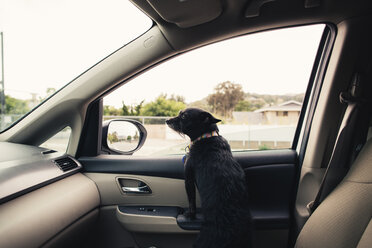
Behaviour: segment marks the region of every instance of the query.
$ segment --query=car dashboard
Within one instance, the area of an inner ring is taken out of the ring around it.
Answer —
[[[0,247],[54,247],[60,244],[66,245],[65,237],[72,238],[71,233],[83,226],[89,227],[98,215],[98,207],[100,202],[99,193],[94,182],[80,173],[81,167],[80,163],[71,156],[43,148],[5,142],[0,142],[0,235]],[[70,242],[76,245],[76,240]]]

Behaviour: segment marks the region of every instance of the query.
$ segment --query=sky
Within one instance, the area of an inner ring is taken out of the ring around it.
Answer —
[[[184,96],[187,103],[199,100],[214,92],[216,85],[225,81],[230,81],[242,85],[244,92],[264,94],[294,94],[303,93],[306,89],[320,39],[324,25],[312,26],[273,31],[238,37],[200,48],[178,56],[159,65],[129,82],[107,97],[105,104],[109,105],[120,106],[122,100],[131,105],[139,103],[143,100],[149,101],[164,93]]]
[[[152,22],[126,0],[93,1],[59,0],[0,0],[0,32],[4,32],[4,61],[5,93],[23,99],[30,98],[30,94],[34,93],[41,97],[45,95],[47,88],[59,88],[66,84],[98,61],[125,44],[151,27]],[[198,100],[212,93],[217,84],[228,80],[242,85],[244,91],[264,94],[291,94],[302,93],[306,88],[321,34],[324,26],[318,25],[260,33],[239,37],[205,47],[183,54],[152,69],[136,78],[105,98],[105,104],[120,107],[123,100],[126,104],[137,104],[143,100],[149,102],[162,93],[183,95],[188,103]]]
[[[0,30],[4,35],[4,76],[6,94],[15,95],[22,98],[29,97],[30,93],[45,94],[47,88],[60,88],[105,57],[147,30],[152,26],[152,21],[135,7],[127,0],[40,0],[0,0]]]

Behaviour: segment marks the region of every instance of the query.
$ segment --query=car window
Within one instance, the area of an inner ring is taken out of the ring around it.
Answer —
[[[55,0],[36,0],[32,1],[14,0],[0,0],[0,44],[1,48],[0,67],[1,72],[0,83],[0,132],[22,117],[48,97],[92,66],[107,56],[145,32],[152,26],[152,20],[128,1],[118,0],[96,1],[82,0],[78,1],[70,0],[63,1]]]
[[[41,147],[56,151],[61,152],[66,152],[68,145],[71,133],[71,128],[68,126],[67,126],[52,137],[50,138],[42,144],[39,146]]]
[[[133,155],[142,156],[149,156],[171,154],[182,154],[190,141],[185,137],[180,136],[165,125],[165,120],[178,114],[179,110],[189,107],[198,107],[210,112],[223,121],[218,124],[221,135],[227,139],[233,151],[290,148],[292,144],[306,90],[322,33],[325,25],[312,25],[264,32],[238,37],[200,48],[178,56],[157,66],[127,83],[117,90],[104,98],[104,120],[123,118],[135,119],[143,123],[148,132],[147,139],[143,147]]]

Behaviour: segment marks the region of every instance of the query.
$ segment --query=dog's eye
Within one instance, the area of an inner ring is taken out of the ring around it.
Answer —
[[[184,114],[181,114],[180,118],[184,120],[187,118],[187,115],[183,113]]]

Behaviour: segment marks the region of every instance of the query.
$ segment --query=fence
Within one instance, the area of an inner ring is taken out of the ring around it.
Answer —
[[[270,149],[291,148],[292,143],[296,127],[296,125],[257,125],[235,124],[222,124],[218,125],[221,135],[225,137],[233,150],[252,149],[250,150],[265,149]],[[157,151],[157,153],[166,153],[170,151],[169,149],[176,151],[184,149],[184,147],[189,142],[172,130],[164,123],[169,117],[132,116],[104,116],[104,120],[115,119],[133,119],[141,122],[147,130],[148,136],[144,149],[146,150],[145,146],[152,146],[152,149]]]
[[[136,120],[140,122],[144,125],[149,124],[153,125],[154,124],[161,124],[165,125],[165,121],[171,117],[157,116],[103,116],[103,119],[104,121],[112,119],[129,119]]]
[[[232,124],[221,124],[218,125],[221,135],[225,137],[233,150],[239,150],[246,149],[250,150],[265,149],[272,149],[287,148],[291,147],[296,127],[295,125],[254,125]],[[156,155],[174,153],[182,153],[189,142],[188,140],[182,137],[167,126],[164,122],[170,117],[136,116],[103,116],[103,120],[106,121],[112,119],[130,119],[139,121],[144,125],[147,131],[147,139],[145,145],[135,154],[142,155]],[[5,128],[22,116],[23,115],[6,115],[1,118],[3,130]],[[64,138],[68,140],[68,136]],[[57,141],[63,139],[56,139]]]

